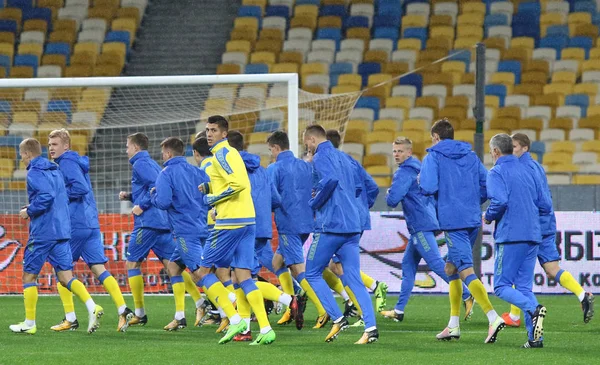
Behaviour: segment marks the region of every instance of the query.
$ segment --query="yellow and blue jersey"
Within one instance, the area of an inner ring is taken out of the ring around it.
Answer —
[[[249,179],[245,165],[238,151],[230,146],[227,140],[225,139],[212,146],[211,150],[214,156],[210,160],[211,165],[204,169],[210,178],[210,192],[205,197],[205,202],[216,208],[217,214],[215,225],[215,229],[236,229],[245,226],[255,224],[255,212],[251,194],[251,188]]]
[[[213,167],[212,157],[207,157],[202,160],[200,164],[200,168],[206,172],[209,176],[210,178],[210,174],[208,170],[212,169]],[[207,216],[207,225],[209,230],[213,229],[214,228],[215,222],[210,213]]]

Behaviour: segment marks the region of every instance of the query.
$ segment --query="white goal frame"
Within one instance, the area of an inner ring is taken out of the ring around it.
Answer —
[[[194,75],[172,76],[137,76],[70,78],[42,78],[20,79],[0,79],[0,89],[13,88],[57,88],[80,87],[120,87],[182,85],[233,84],[262,83],[283,83],[287,84],[288,134],[291,151],[299,158],[298,144],[298,133],[290,133],[290,131],[298,131],[298,98],[299,90],[298,73],[276,73],[272,74],[217,75]]]

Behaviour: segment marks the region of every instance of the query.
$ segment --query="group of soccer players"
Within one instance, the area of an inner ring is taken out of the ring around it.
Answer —
[[[348,317],[359,312],[365,331],[356,344],[371,344],[379,339],[374,309],[368,290],[375,292],[377,313],[397,321],[404,320],[404,310],[413,287],[418,263],[422,257],[436,274],[449,283],[450,319],[447,327],[435,337],[441,341],[460,338],[460,307],[463,300],[467,320],[476,301],[489,319],[489,331],[484,343],[493,343],[504,326],[520,326],[519,308],[524,312],[528,338],[524,347],[542,347],[546,308],[538,303],[531,290],[536,256],[546,272],[580,298],[586,324],[592,318],[594,298],[557,264],[560,259],[555,244],[555,222],[550,193],[543,169],[528,153],[530,142],[526,135],[498,134],[489,143],[495,166],[488,172],[467,143],[455,141],[451,123],[443,118],[431,128],[432,145],[422,164],[412,156],[412,141],[399,137],[391,147],[398,167],[386,196],[387,205],[394,207],[401,203],[411,237],[404,255],[401,294],[394,310],[385,310],[387,286],[360,271],[359,241],[363,231],[370,229],[370,210],[380,189],[357,161],[339,149],[340,134],[313,124],[305,129],[303,139],[308,154],[302,160],[291,153],[286,132],[273,132],[266,141],[275,161],[266,169],[260,166],[260,158],[244,151],[243,135],[229,129],[227,118],[212,115],[192,146],[197,167],[186,162],[184,141],[170,136],[161,143],[163,169],[148,155],[148,137],[141,132],[127,136],[126,151],[132,166],[131,192],[120,192],[119,199],[133,202],[134,227],[127,251],[128,280],[134,301],[133,312],[126,305],[116,280],[104,267],[105,261],[87,158],[70,150],[70,135],[64,128],[49,134],[49,153],[54,163],[41,156],[41,144],[33,138],[22,141],[19,152],[28,169],[27,182],[29,204],[20,211],[21,218],[30,220],[30,234],[24,258],[23,280],[26,320],[9,328],[14,332],[35,333],[36,279],[45,261],[50,261],[59,279],[58,289],[65,311],[65,319],[50,329],[57,331],[78,329],[72,293],[85,303],[89,313],[88,333],[96,330],[104,309],[94,303],[83,284],[72,276],[72,263],[82,258],[111,296],[119,313],[118,331],[149,322],[144,305],[144,283],[140,266],[152,250],[165,267],[171,282],[175,304],[175,318],[163,328],[171,332],[186,327],[185,292],[189,293],[196,305],[196,327],[215,317],[220,318],[218,332],[225,332],[219,343],[253,340],[249,322],[253,312],[260,329],[252,345],[267,345],[276,339],[265,309],[265,299],[288,307],[277,324],[295,323],[298,329],[303,328],[307,298],[314,304],[319,315],[314,328],[321,328],[331,320],[332,326],[324,341],[331,342],[349,326]],[[472,249],[483,220],[488,223],[495,221],[495,295],[514,305],[510,313],[498,316],[473,268]],[[278,275],[282,290],[255,277],[262,266]],[[449,253],[445,264],[439,252],[435,234],[443,230]],[[274,254],[271,247],[273,212],[280,243]],[[346,310],[342,312],[332,293],[332,288],[346,300]],[[312,233],[312,241],[305,260],[303,246]],[[489,199],[490,204],[482,218],[481,205]]]

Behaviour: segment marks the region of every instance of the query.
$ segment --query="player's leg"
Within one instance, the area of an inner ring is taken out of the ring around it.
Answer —
[[[63,331],[74,330],[79,327],[74,307],[73,293],[57,280],[57,289],[64,309],[65,315],[64,319],[59,323],[51,327],[52,330],[59,332]],[[71,261],[73,262],[77,262],[81,256],[83,250],[85,246],[85,240],[77,236],[76,231],[74,231],[70,240],[69,241],[70,249],[72,254]]]
[[[274,253],[271,245],[271,241],[268,239],[256,239],[255,246],[255,250],[258,261],[260,265],[264,267],[271,272],[275,274],[275,268],[273,267],[273,263]]]
[[[419,262],[421,260],[421,256],[415,246],[416,236],[412,235],[403,256],[402,265],[402,280],[400,292],[397,303],[393,310],[383,311],[380,313],[385,317],[393,319],[397,321],[402,321],[404,316],[404,309],[410,297],[413,288]]]
[[[151,236],[152,230],[137,228],[131,234],[127,250],[127,260],[126,264],[128,276],[128,281],[134,302],[134,310],[135,316],[130,320],[130,325],[145,325],[147,321],[144,304],[144,279],[141,270],[142,263],[146,258],[151,248],[154,244]]]
[[[364,344],[377,341],[379,336],[376,325],[376,321],[372,302],[370,296],[362,282],[360,274],[360,255],[359,246],[360,234],[353,235],[344,235],[345,241],[336,252],[336,256],[338,256],[342,264],[344,271],[344,275],[342,279],[345,285],[349,287],[356,297],[357,305],[361,308],[363,315],[363,319],[365,323],[365,331],[362,337],[356,344]]]
[[[339,293],[344,299],[344,310],[343,315],[347,318],[359,316],[359,320],[350,327],[359,326],[364,327],[364,321],[362,321],[362,312],[351,289],[347,286],[344,285],[342,280],[344,273],[340,259],[335,254],[330,261],[327,271],[330,271],[335,274],[337,280],[330,283],[326,278],[326,280],[330,286],[335,288],[334,291],[341,290]],[[339,284],[340,289],[337,288]],[[324,271],[324,277],[326,276]]]
[[[181,256],[180,251],[181,247],[177,246],[174,251],[169,261],[166,266],[168,275],[169,275],[171,283],[175,305],[175,314],[173,320],[164,327],[163,329],[167,331],[176,331],[184,328],[188,325],[185,316],[185,287],[184,280],[182,275],[186,267],[184,261]]]
[[[451,241],[445,239],[448,245],[448,249],[447,260],[444,267],[444,272],[448,278],[449,290],[450,314],[450,318],[447,327],[441,332],[436,335],[436,339],[447,341],[460,338],[460,323],[459,319],[460,313],[460,303],[463,290],[463,283],[459,275],[455,262],[459,262],[458,247],[454,246]]]

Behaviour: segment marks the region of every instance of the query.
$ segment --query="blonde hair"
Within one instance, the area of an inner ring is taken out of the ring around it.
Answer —
[[[41,155],[42,151],[42,149],[41,145],[39,141],[33,138],[27,138],[21,142],[19,146],[23,153],[24,152],[28,152],[32,154],[33,155],[37,156]]]
[[[402,136],[400,136],[396,138],[393,143],[399,145],[406,145],[410,148],[412,148],[412,141],[406,137]]]
[[[60,138],[63,143],[67,143],[70,147],[70,135],[68,131],[66,129],[62,128],[63,129],[53,130],[48,136],[48,138]]]

